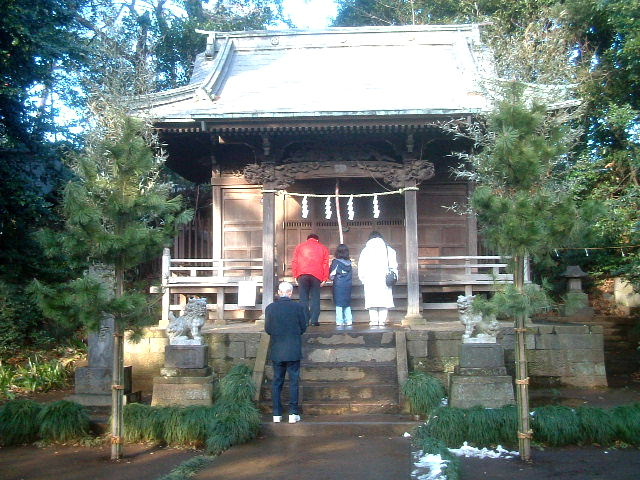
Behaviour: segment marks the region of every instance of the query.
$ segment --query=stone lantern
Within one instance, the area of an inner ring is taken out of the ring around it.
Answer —
[[[565,271],[560,275],[568,279],[567,292],[566,297],[567,301],[562,310],[563,316],[578,317],[577,320],[581,319],[586,320],[593,317],[593,309],[589,306],[587,294],[583,292],[582,285],[582,279],[589,275],[576,265],[567,266]]]

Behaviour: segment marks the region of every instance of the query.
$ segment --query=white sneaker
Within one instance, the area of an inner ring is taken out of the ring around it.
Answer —
[[[280,416],[273,416],[273,422],[276,423],[280,423],[282,419],[282,417]]]
[[[300,415],[294,414],[293,415],[289,415],[289,423],[296,423],[300,421],[301,419]]]

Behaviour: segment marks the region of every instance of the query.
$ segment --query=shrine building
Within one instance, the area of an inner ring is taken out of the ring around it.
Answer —
[[[460,153],[469,152],[472,142],[453,133],[455,125],[468,122],[491,109],[490,99],[482,86],[492,70],[487,50],[480,40],[479,25],[449,25],[340,28],[312,31],[199,32],[207,36],[206,51],[198,55],[189,85],[145,96],[137,112],[151,118],[168,155],[166,166],[192,182],[212,185],[199,191],[194,221],[183,228],[174,245],[163,257],[163,324],[167,322],[169,311],[181,309],[189,295],[207,296],[214,325],[223,325],[230,319],[258,319],[265,306],[272,301],[279,281],[291,279],[291,260],[295,246],[314,232],[333,254],[342,237],[355,262],[372,230],[378,230],[399,255],[399,282],[394,288],[395,308],[390,314],[393,322],[415,326],[454,312],[457,295],[493,289],[496,281],[511,281],[504,260],[481,247],[475,217],[464,213],[472,185],[456,175]],[[330,286],[323,287],[321,322],[334,321]],[[355,279],[354,292],[355,321],[366,321],[361,285]]]

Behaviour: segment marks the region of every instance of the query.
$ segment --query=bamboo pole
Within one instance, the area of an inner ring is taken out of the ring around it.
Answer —
[[[521,459],[527,462],[531,460],[531,445],[532,431],[530,427],[529,402],[529,392],[528,388],[529,380],[527,371],[525,313],[516,316],[515,323],[515,328],[516,340],[515,344],[516,366],[516,397],[518,413],[518,430],[517,434],[518,438],[519,450]],[[514,258],[514,283],[517,290],[523,295],[524,292],[525,256],[517,255]]]
[[[344,244],[343,234],[343,230],[342,226],[340,206],[339,197],[339,179],[336,179],[335,194],[336,212],[339,230],[339,236],[340,244]]]
[[[123,448],[123,417],[124,383],[124,369],[123,332],[116,318],[114,324],[113,352],[112,391],[112,406],[111,410],[112,414],[111,425],[111,460],[118,460],[122,458]],[[116,297],[121,297],[124,292],[124,269],[116,266],[115,277],[115,293]]]

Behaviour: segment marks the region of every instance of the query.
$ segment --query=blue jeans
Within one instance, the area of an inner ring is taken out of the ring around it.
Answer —
[[[290,391],[289,411],[289,415],[299,414],[298,402],[299,390],[299,382],[300,361],[287,361],[279,362],[273,361],[274,376],[272,384],[272,392],[273,416],[282,416],[282,412],[281,393],[285,378],[285,375],[288,371]]]
[[[336,325],[352,325],[352,316],[351,307],[344,307],[336,306]]]
[[[300,301],[309,311],[309,324],[317,326],[320,313],[320,280],[312,275],[305,274],[298,277],[297,281],[299,288],[299,297]]]

